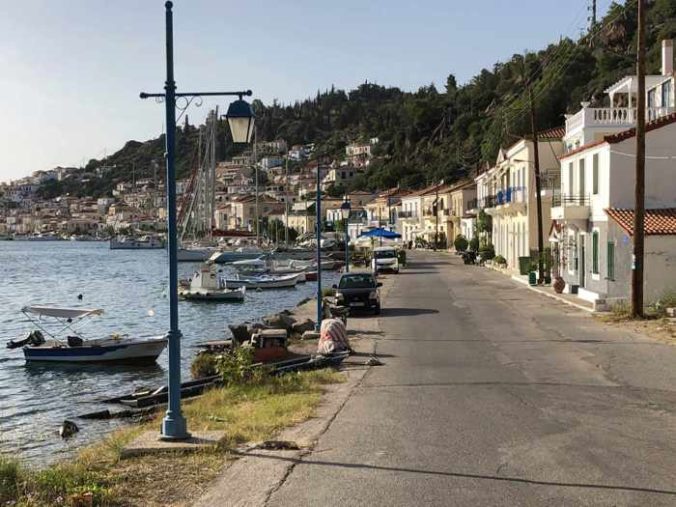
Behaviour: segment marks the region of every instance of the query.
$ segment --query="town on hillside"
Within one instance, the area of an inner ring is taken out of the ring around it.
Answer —
[[[478,262],[488,262],[509,273],[524,276],[533,271],[538,259],[538,199],[541,212],[543,241],[545,245],[545,281],[559,280],[562,290],[603,309],[629,298],[632,258],[633,196],[637,76],[628,74],[606,89],[604,98],[595,105],[584,101],[576,113],[567,115],[563,126],[537,132],[539,163],[537,176],[533,138],[530,134],[500,148],[495,162],[478,165],[467,177],[451,182],[431,182],[418,188],[391,187],[374,191],[356,188],[350,184],[369,171],[380,139],[376,137],[347,144],[341,157],[316,156],[314,144],[288,146],[283,139],[257,142],[254,147],[232,158],[214,163],[213,202],[209,233],[223,237],[257,236],[259,243],[277,244],[314,234],[316,226],[317,185],[320,189],[322,231],[348,235],[352,242],[371,229],[382,227],[400,234],[405,247],[476,251]],[[80,184],[101,177],[112,168],[104,166],[92,171],[58,168],[0,185],[0,236],[6,239],[106,239],[117,236],[162,233],[166,230],[166,206],[164,181],[156,169],[138,172],[152,176],[117,182],[109,196],[94,198],[65,195],[41,198],[41,190],[52,181],[77,180]],[[673,140],[676,135],[676,121],[673,40],[661,41],[661,73],[646,76],[646,221],[646,299],[655,301],[674,284],[673,258],[676,251],[676,181],[673,177]],[[190,204],[198,168],[189,177],[176,181],[180,216]],[[350,202],[349,219],[342,219],[341,204]]]

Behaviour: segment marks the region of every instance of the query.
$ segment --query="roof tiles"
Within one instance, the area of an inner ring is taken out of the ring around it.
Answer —
[[[645,214],[644,227],[645,235],[676,235],[676,208],[665,208],[663,209],[646,209]],[[633,235],[634,209],[626,209],[610,208],[605,211],[612,219],[630,235]]]

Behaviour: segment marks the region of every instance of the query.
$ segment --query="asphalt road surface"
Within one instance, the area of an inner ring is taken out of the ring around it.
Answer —
[[[415,253],[409,268],[396,276],[382,311],[377,349],[385,365],[371,369],[309,455],[298,461],[268,502],[271,506],[328,505],[412,506],[423,505],[534,505],[557,506],[592,505],[676,506],[676,348],[598,323],[588,314],[535,293],[497,273],[477,267],[463,266],[459,258],[445,254]]]

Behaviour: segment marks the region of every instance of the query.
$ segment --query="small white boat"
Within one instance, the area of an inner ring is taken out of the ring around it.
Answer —
[[[33,332],[24,340],[8,342],[8,348],[22,347],[26,361],[31,362],[108,362],[146,364],[155,362],[167,345],[166,337],[140,338],[131,338],[120,335],[113,335],[106,338],[87,340],[72,326],[86,318],[102,314],[104,310],[98,309],[68,308],[36,305],[23,307],[22,311],[39,329]],[[41,323],[44,318],[52,318],[61,328],[58,334],[49,332]],[[65,333],[69,333],[64,340],[58,336]],[[51,337],[48,341],[44,337],[43,332]]]
[[[207,260],[214,252],[214,248],[188,247],[186,248],[179,248],[177,251],[177,258],[178,262],[203,262]]]
[[[230,263],[243,260],[250,260],[258,258],[267,253],[266,252],[256,247],[241,247],[234,250],[224,250],[215,252],[209,259],[212,262],[221,264]]]
[[[123,236],[110,239],[110,249],[117,250],[121,249],[128,250],[164,249],[165,245],[164,241],[159,237],[155,235],[150,235],[148,236],[144,236],[138,239]]]
[[[225,283],[219,277],[219,270],[214,264],[203,264],[198,271],[193,274],[188,288],[179,289],[179,296],[186,300],[193,301],[234,302],[240,302],[244,301],[246,291],[246,287],[228,288]]]
[[[224,280],[227,288],[237,288],[244,287],[247,289],[269,289],[290,288],[294,287],[298,282],[298,274],[289,274],[291,275],[275,276],[266,275],[256,276],[249,276],[239,275],[233,278],[227,278]]]

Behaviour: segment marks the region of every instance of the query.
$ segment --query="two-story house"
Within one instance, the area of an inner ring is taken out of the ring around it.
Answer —
[[[507,148],[499,151],[495,166],[476,177],[478,204],[492,218],[492,240],[496,254],[505,258],[509,269],[514,272],[519,271],[519,257],[531,257],[531,252],[537,252],[539,243],[538,238],[538,223],[534,143],[532,139],[523,138]],[[563,151],[562,140],[563,128],[555,128],[538,133],[538,145],[541,189],[541,207],[544,237],[549,230],[551,225],[550,211],[553,192],[558,186],[558,157]]]
[[[633,216],[635,180],[635,136],[637,76],[627,76],[607,89],[608,107],[591,108],[584,102],[580,111],[567,119],[564,141],[567,151],[560,158],[560,193],[554,200],[551,215],[556,224],[550,237],[557,262],[557,272],[566,282],[565,290],[601,307],[630,297],[630,283],[633,260],[631,255],[633,228],[628,227],[628,216]],[[657,300],[664,292],[676,289],[676,236],[672,226],[676,212],[676,170],[675,162],[676,117],[674,106],[673,41],[662,41],[662,71],[660,75],[646,76],[646,142],[645,179],[646,233],[644,294],[647,302]]]

